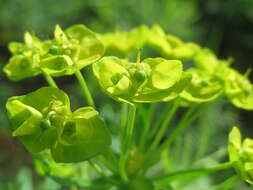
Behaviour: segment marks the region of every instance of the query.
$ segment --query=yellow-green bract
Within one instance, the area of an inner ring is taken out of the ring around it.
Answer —
[[[14,81],[18,81],[27,78],[35,76],[44,72],[52,76],[70,75],[74,73],[76,69],[81,69],[99,59],[103,55],[104,51],[104,47],[102,43],[98,40],[93,32],[83,25],[76,25],[72,26],[63,32],[59,25],[56,25],[53,40],[47,40],[43,41],[34,36],[29,33],[25,33],[25,38],[24,43],[11,42],[9,45],[9,49],[13,55],[8,64],[4,68],[5,73],[7,74],[8,78]]]
[[[182,98],[188,101],[192,102],[196,102],[198,103],[210,101],[215,99],[220,96],[223,92],[223,85],[222,80],[221,80],[217,77],[208,73],[202,71],[198,69],[192,68],[186,71],[192,74],[192,78],[191,82],[180,95]]]
[[[47,149],[51,149],[53,158],[57,162],[76,162],[86,160],[107,149],[111,142],[110,134],[103,120],[98,116],[98,112],[91,107],[84,107],[79,109],[72,113],[70,109],[69,97],[62,91],[58,89],[50,87],[43,87],[35,91],[23,96],[16,96],[8,99],[6,106],[10,120],[14,129],[13,135],[18,137],[27,149],[33,153],[37,153]]]
[[[212,51],[207,48],[203,48],[196,44],[191,42],[185,43],[176,37],[175,36],[166,34],[160,26],[155,25],[150,28],[146,26],[140,26],[128,32],[118,32],[106,34],[99,34],[98,36],[105,45],[107,54],[111,55],[117,53],[125,56],[136,50],[136,48],[143,48],[147,46],[150,47],[165,58],[185,61],[192,61],[199,71],[194,74],[192,82],[182,94],[182,97],[187,101],[196,102],[200,103],[212,100],[222,94],[226,95],[233,105],[242,109],[253,110],[253,87],[248,78],[230,67],[231,59],[225,60],[219,60]]]
[[[240,131],[237,127],[233,127],[233,128],[229,135],[228,149],[230,161],[234,162],[235,168],[239,174],[243,179],[249,183],[253,184],[253,140],[248,138],[244,139],[242,143]]]
[[[168,101],[177,97],[182,91],[189,83],[191,79],[191,75],[187,73],[183,72],[183,70],[181,62],[177,60],[168,60],[161,58],[150,58],[146,59],[139,63],[133,63],[128,61],[124,59],[120,59],[116,57],[105,57],[93,65],[93,70],[96,77],[100,85],[105,92],[116,100],[130,103],[145,102],[151,102]]]

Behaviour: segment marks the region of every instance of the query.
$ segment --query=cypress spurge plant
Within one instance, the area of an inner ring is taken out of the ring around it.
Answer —
[[[248,78],[250,71],[243,75],[231,67],[231,60],[219,60],[212,51],[193,43],[185,43],[176,37],[165,33],[158,25],[149,28],[143,25],[129,32],[119,32],[104,34],[96,34],[83,25],[74,25],[63,31],[58,24],[55,28],[53,40],[42,40],[29,33],[25,33],[24,43],[14,42],[9,43],[9,49],[13,55],[3,69],[10,80],[17,81],[43,74],[49,86],[40,88],[28,94],[9,98],[6,104],[8,114],[13,130],[13,136],[17,137],[32,155],[38,173],[52,178],[62,185],[74,188],[95,189],[145,189],[149,190],[162,189],[172,189],[175,181],[180,182],[186,178],[207,175],[233,167],[246,182],[252,183],[252,140],[246,139],[242,144],[239,130],[234,127],[229,136],[229,161],[215,166],[190,168],[183,170],[168,172],[165,167],[157,172],[152,172],[152,167],[161,164],[161,157],[178,139],[188,127],[198,119],[211,102],[226,97],[237,107],[248,110],[253,110],[253,87]],[[95,103],[80,70],[92,64],[94,75],[103,92],[121,105],[121,121],[115,133],[112,129],[101,116],[100,111],[95,108]],[[88,106],[72,111],[70,107],[70,101],[67,94],[57,87],[53,77],[60,77],[65,75],[75,75]],[[128,57],[139,48],[149,48],[162,56],[153,58],[142,58],[140,49],[134,61]],[[182,106],[187,110],[179,119],[178,123],[173,122]],[[191,68],[185,69],[186,61],[194,64]],[[155,114],[158,109],[163,110],[160,115]],[[167,134],[169,125],[174,125]],[[164,102],[162,108],[158,102]],[[117,57],[116,53],[124,57]]]

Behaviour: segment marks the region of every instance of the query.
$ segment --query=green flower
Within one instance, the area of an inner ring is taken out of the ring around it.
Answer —
[[[13,42],[9,44],[9,50],[12,52],[13,56],[9,61],[9,63],[4,67],[4,71],[10,79],[16,81],[35,76],[44,72],[52,76],[58,77],[64,75],[70,75],[74,73],[76,69],[80,70],[84,67],[96,61],[102,56],[104,52],[104,48],[103,44],[99,41],[94,33],[83,25],[76,25],[72,26],[63,32],[59,25],[56,25],[54,36],[53,40],[42,41],[30,34],[26,33],[24,43]]]
[[[74,73],[76,69],[80,70],[84,67],[96,61],[103,55],[104,51],[104,47],[102,43],[98,40],[96,36],[93,32],[83,25],[74,25],[64,31],[60,27],[59,25],[56,25],[54,33],[54,38],[51,42],[50,46],[48,49],[47,53],[43,58],[40,63],[40,68],[47,73],[53,76],[70,75]]]
[[[240,73],[235,70],[231,68],[226,68],[226,70],[224,72],[226,76],[225,81],[225,92],[227,96],[234,105],[240,108],[242,108],[248,110],[253,110],[253,85],[252,85],[247,77],[240,74]]]
[[[242,143],[240,131],[237,127],[234,127],[230,133],[229,136],[228,149],[230,161],[235,163],[234,165],[236,170],[243,179],[244,180],[249,183],[253,184],[253,140],[248,138],[244,139]]]
[[[10,120],[14,129],[13,136],[17,136],[28,150],[33,153],[37,153],[47,149],[51,149],[53,159],[57,162],[67,163],[72,162],[77,162],[89,159],[107,149],[111,142],[110,134],[103,120],[98,115],[97,111],[90,107],[86,107],[80,108],[72,113],[70,109],[69,97],[62,91],[56,88],[48,87],[43,87],[36,91],[23,96],[19,96],[13,97],[8,100],[6,105],[9,117]]]
[[[185,60],[192,60],[195,55],[199,52],[200,48],[200,46],[194,43],[185,43],[183,44],[182,44],[172,49],[171,53],[169,53],[169,57],[170,56],[176,59]]]
[[[12,42],[10,43],[8,47],[10,51],[13,55],[10,59],[8,63],[3,69],[7,76],[10,80],[17,81],[35,76],[41,73],[41,71],[39,67],[40,58],[41,54],[45,53],[47,51],[48,41],[42,42],[39,39],[27,32],[24,36],[24,43]]]
[[[196,66],[198,68],[212,74],[216,74],[215,73],[220,66],[219,62],[217,58],[213,52],[207,48],[202,48],[194,57],[193,59]]]
[[[111,143],[111,139],[110,134],[103,120],[98,116],[98,112],[91,107],[85,107],[79,109],[75,111],[72,115],[65,123],[63,127],[63,131],[60,136],[58,141],[54,145],[51,150],[52,155],[53,159],[57,162],[66,163],[77,162],[89,159],[104,151],[109,147]]]
[[[182,90],[184,89],[191,79],[191,75],[182,71],[182,65],[180,61],[176,60],[166,60],[162,58],[149,58],[144,60],[140,63],[131,63],[126,60],[113,57],[105,57],[93,65],[93,70],[95,75],[99,82],[99,83],[103,90],[113,98],[119,101],[122,101],[130,103],[143,102],[149,102],[168,101],[177,97]]]
[[[165,56],[171,53],[172,49],[172,48],[169,42],[168,41],[169,38],[168,37],[161,27],[159,25],[155,25],[150,28],[149,33],[147,40],[146,45],[150,46],[162,55],[166,55]]]
[[[8,112],[9,118],[14,129],[13,136],[17,136],[28,150],[34,153],[39,152],[47,148],[50,148],[57,138],[57,135],[60,131],[60,127],[64,121],[65,117],[67,117],[70,113],[70,107],[69,100],[66,94],[60,90],[55,88],[47,87],[43,87],[36,91],[23,96],[17,96],[9,98],[7,102],[6,107]]]
[[[113,33],[109,33],[100,35],[98,34],[99,39],[104,43],[107,55],[121,54],[126,55],[139,48],[143,47],[146,42],[149,30],[147,26],[142,25],[142,26],[136,28],[128,32],[121,32],[117,31]]]
[[[223,87],[222,82],[219,78],[215,76],[198,69],[191,68],[191,69],[186,70],[192,75],[192,79],[190,83],[184,90],[180,95],[180,96],[184,99],[191,102],[196,102],[198,103],[210,101],[215,99],[220,96],[223,92]]]

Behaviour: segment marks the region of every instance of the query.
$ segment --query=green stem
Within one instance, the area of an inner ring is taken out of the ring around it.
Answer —
[[[129,110],[128,121],[125,135],[126,135],[125,141],[124,145],[126,146],[123,146],[123,150],[124,152],[128,152],[128,150],[130,147],[132,139],[134,126],[136,111],[136,107],[135,105],[131,105]]]
[[[175,101],[167,116],[163,122],[153,142],[150,147],[150,151],[154,150],[160,142],[166,131],[169,124],[177,110],[179,106],[178,102],[176,101]]]
[[[152,121],[154,113],[156,108],[156,104],[154,102],[152,105],[151,103],[147,116],[145,113],[145,122],[142,133],[141,134],[140,141],[139,145],[141,150],[143,150],[145,147],[145,143],[146,143],[149,131]]]
[[[197,106],[198,105],[194,105],[187,111],[180,122],[175,128],[172,132],[170,136],[165,140],[161,146],[157,149],[150,148],[149,150],[146,154],[145,158],[147,158],[144,163],[144,167],[143,172],[144,172],[151,167],[152,163],[151,161],[153,156],[159,154],[173,142],[176,138],[177,137],[198,117],[200,112],[195,113],[192,117],[192,114],[195,110]]]
[[[84,97],[86,100],[88,105],[94,107],[95,107],[95,105],[91,95],[88,88],[84,78],[81,72],[79,71],[81,70],[77,70],[75,73],[75,75],[82,89]]]
[[[202,112],[200,111],[193,113],[196,111],[197,105],[195,105],[190,108],[189,109],[185,114],[179,123],[168,138],[167,139],[161,146],[161,149],[165,148],[171,144],[188,126],[190,126],[191,123],[197,119]],[[194,115],[191,114],[195,113],[194,114]]]
[[[121,111],[120,126],[120,137],[119,137],[121,140],[122,143],[123,141],[125,128],[127,123],[128,117],[128,104],[126,103],[121,103]]]
[[[157,132],[159,128],[159,126],[161,126],[163,122],[165,119],[165,118],[170,110],[171,104],[169,103],[167,103],[163,109],[164,110],[161,115],[160,113],[158,116],[158,118],[156,122],[155,122],[154,126],[152,126],[150,133],[149,131],[148,139],[151,140],[152,140],[152,139],[155,135]]]
[[[120,175],[123,181],[126,182],[128,181],[128,176],[126,170],[126,162],[129,151],[131,145],[133,133],[135,117],[136,113],[136,107],[135,105],[131,105],[129,109],[128,120],[128,121],[125,134],[125,139],[123,139],[122,144],[123,142],[122,148],[123,150],[119,160],[119,169]]]
[[[219,165],[207,168],[190,169],[186,170],[178,171],[174,172],[161,176],[160,176],[153,178],[153,180],[158,181],[162,180],[163,181],[167,183],[170,183],[174,181],[184,179],[182,178],[192,177],[196,177],[206,175],[219,171],[228,169],[234,166],[234,163],[232,162],[225,162],[227,163],[219,164]]]
[[[54,80],[50,75],[45,72],[43,72],[43,75],[45,79],[49,85],[49,86],[53,87],[58,88],[58,87]]]
[[[104,174],[101,168],[91,160],[88,160],[89,163],[99,175],[105,179],[109,182],[113,184],[118,184],[118,182],[114,181],[114,180],[109,178],[106,174]]]

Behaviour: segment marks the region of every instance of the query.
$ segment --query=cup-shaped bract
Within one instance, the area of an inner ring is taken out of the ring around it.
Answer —
[[[172,49],[172,48],[169,42],[168,43],[168,38],[166,34],[163,30],[159,25],[155,25],[150,28],[147,40],[146,45],[151,46],[153,48],[162,55],[167,55],[171,53]]]
[[[126,55],[134,51],[138,48],[142,48],[146,42],[148,37],[149,31],[148,27],[143,25],[141,26],[136,28],[128,32],[123,32],[117,31],[113,33],[109,33],[100,35],[98,34],[99,39],[104,43],[107,55],[116,55],[114,54]]]
[[[235,106],[244,109],[249,110],[253,110],[253,86],[247,77],[241,74],[235,70],[231,68],[227,67],[224,72],[225,74],[224,78],[225,82],[225,91],[226,95]]]
[[[57,135],[61,129],[60,127],[64,120],[64,117],[70,114],[70,108],[68,96],[62,91],[58,89],[50,87],[43,87],[35,91],[26,95],[12,97],[8,99],[6,106],[8,114],[10,120],[14,130],[13,135],[18,137],[24,145],[30,152],[35,153],[39,152],[45,149],[50,148],[57,138]]]
[[[194,43],[188,42],[190,43],[185,43],[180,45],[177,47],[173,48],[170,54],[168,55],[176,59],[185,60],[192,60],[195,55],[197,54],[200,49],[200,46]]]
[[[9,45],[9,49],[13,55],[10,59],[8,64],[4,67],[4,71],[11,80],[16,81],[35,76],[44,72],[52,76],[56,76],[69,75],[74,73],[76,69],[80,70],[84,67],[96,61],[103,55],[104,51],[104,47],[102,43],[97,39],[96,34],[83,25],[74,25],[63,31],[58,24],[56,25],[53,40],[48,40],[42,41],[33,35],[29,33],[25,33],[24,38],[24,43],[12,42]]]
[[[8,63],[3,69],[9,79],[14,81],[18,81],[27,78],[35,76],[41,73],[41,71],[39,67],[40,57],[41,55],[47,51],[48,45],[48,41],[43,42],[41,41],[33,35],[27,32],[26,32],[24,36],[24,43],[12,42],[8,45],[8,47],[10,51],[13,55],[10,59]]]
[[[220,96],[223,92],[223,82],[219,78],[214,75],[210,74],[198,69],[192,68],[191,68],[186,71],[192,75],[192,79],[190,83],[184,90],[180,95],[180,97],[186,100],[186,101],[200,103],[214,100],[215,99]]]
[[[119,101],[123,101],[128,103],[145,102],[151,102],[168,101],[172,99],[177,97],[182,90],[187,86],[191,79],[191,75],[189,74],[183,73],[183,70],[181,62],[177,60],[168,60],[161,58],[150,58],[146,59],[139,63],[135,63],[129,62],[127,60],[114,57],[105,57],[93,65],[93,70],[96,77],[100,85],[105,92],[113,98]]]
[[[59,25],[56,25],[54,33],[54,38],[51,42],[50,46],[47,53],[44,57],[45,60],[41,61],[40,67],[49,74],[53,76],[59,76],[73,74],[77,68],[79,70],[88,65],[96,61],[103,55],[104,51],[104,47],[102,43],[97,39],[96,34],[83,25],[79,24],[80,25],[74,25],[70,27],[64,31],[61,29]]]
[[[65,163],[78,162],[86,160],[104,151],[109,147],[111,143],[111,139],[110,134],[106,126],[104,121],[99,117],[98,112],[91,107],[86,107],[78,109],[74,112],[71,117],[64,123],[63,130],[58,140],[51,149],[52,156],[55,161],[61,163]]]
[[[217,58],[213,52],[207,48],[202,48],[202,49],[198,51],[196,55],[195,55],[193,59],[195,64],[197,68],[203,70],[208,73],[215,73],[219,66],[220,66],[219,62]]]
[[[253,184],[253,140],[248,138],[247,138],[242,141],[241,134],[238,128],[237,127],[233,127],[233,128],[229,135],[228,147],[229,157],[230,161],[234,163],[234,166],[238,173],[242,178],[244,180],[249,183]]]

